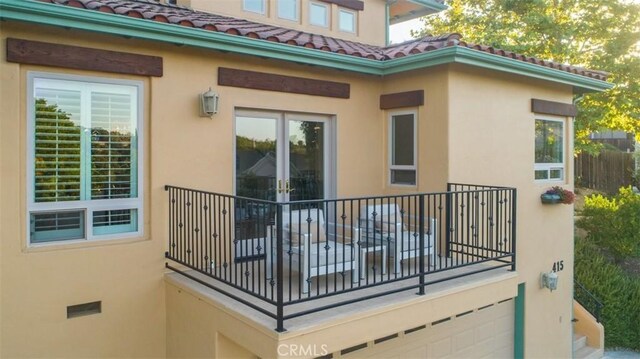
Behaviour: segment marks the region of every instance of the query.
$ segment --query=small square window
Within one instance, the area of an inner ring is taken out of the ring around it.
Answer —
[[[266,5],[265,0],[243,0],[243,10],[247,11],[261,14],[265,14],[266,12]]]
[[[327,5],[312,2],[310,5],[310,11],[309,16],[311,25],[321,26],[324,27],[328,27],[329,22],[328,18],[329,14],[329,9]]]
[[[345,32],[349,32],[356,33],[356,12],[340,9],[339,12],[339,30]]]
[[[292,21],[298,20],[298,12],[299,14],[298,5],[298,0],[278,0],[277,7],[278,17],[283,19],[290,20],[294,20]]]

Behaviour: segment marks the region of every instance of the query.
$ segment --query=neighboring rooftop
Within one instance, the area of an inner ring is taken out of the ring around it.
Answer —
[[[162,3],[154,0],[37,0],[43,2],[136,18],[223,33],[274,42],[352,56],[382,61],[423,53],[443,48],[458,46],[559,70],[598,80],[606,81],[607,73],[535,58],[487,46],[468,43],[464,42],[459,34],[449,34],[438,36],[428,36],[418,39],[385,47],[374,46],[301,31],[225,16],[197,11],[186,7]]]

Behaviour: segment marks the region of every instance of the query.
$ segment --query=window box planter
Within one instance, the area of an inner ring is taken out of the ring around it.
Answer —
[[[559,186],[555,186],[545,192],[545,193],[541,194],[541,202],[544,204],[570,204],[574,203],[575,195],[572,191],[566,190]]]
[[[545,193],[541,195],[541,202],[544,204],[559,204],[561,203],[561,199],[560,195],[554,194],[549,194]]]

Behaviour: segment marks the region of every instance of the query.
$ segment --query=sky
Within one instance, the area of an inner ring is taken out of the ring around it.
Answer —
[[[405,22],[390,26],[390,34],[389,38],[392,43],[399,43],[413,39],[410,35],[410,29],[418,30],[422,27],[419,19],[414,19]]]

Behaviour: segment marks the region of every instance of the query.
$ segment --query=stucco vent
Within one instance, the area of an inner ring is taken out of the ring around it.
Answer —
[[[67,319],[83,316],[97,314],[101,313],[101,301],[97,301],[95,302],[91,302],[82,304],[72,305],[67,307]]]

